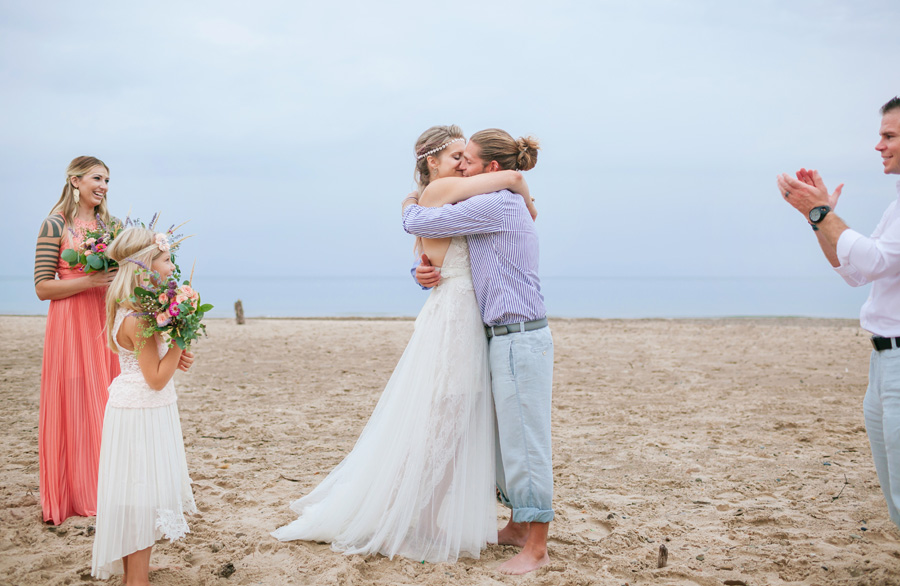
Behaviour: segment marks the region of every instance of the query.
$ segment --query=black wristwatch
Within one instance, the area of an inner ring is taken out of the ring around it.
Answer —
[[[829,212],[832,211],[832,208],[828,206],[818,206],[811,209],[808,214],[809,220],[811,224],[815,225],[822,221]]]

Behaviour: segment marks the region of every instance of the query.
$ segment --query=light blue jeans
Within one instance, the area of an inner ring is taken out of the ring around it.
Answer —
[[[550,522],[555,516],[552,508],[553,484],[551,445],[551,410],[553,355],[553,342],[549,327],[490,338],[489,345],[493,395],[497,420],[497,483],[503,504],[513,510],[512,517],[514,522]]]
[[[870,358],[869,383],[863,403],[866,427],[877,474],[888,508],[890,519],[900,527],[900,349],[873,351]]]

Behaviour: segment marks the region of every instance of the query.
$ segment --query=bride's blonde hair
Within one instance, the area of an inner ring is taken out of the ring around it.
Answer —
[[[156,242],[156,233],[144,227],[135,226],[124,229],[114,240],[107,250],[108,256],[119,264],[119,268],[107,292],[106,301],[106,310],[107,342],[112,351],[118,353],[118,347],[115,340],[114,327],[116,312],[119,306],[138,312],[140,308],[129,299],[135,288],[143,283],[147,277],[137,272],[142,268],[149,270],[152,262],[164,253]]]
[[[431,175],[431,171],[428,165],[428,158],[432,156],[438,160],[443,156],[445,148],[452,142],[465,141],[465,137],[460,127],[456,125],[437,125],[429,128],[418,137],[414,146],[414,150],[416,157],[416,163],[414,173],[414,178],[417,184],[418,191],[420,196],[429,183],[435,179]]]

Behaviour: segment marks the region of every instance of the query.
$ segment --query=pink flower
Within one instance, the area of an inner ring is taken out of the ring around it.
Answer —
[[[166,292],[164,292],[160,294],[158,299],[161,304],[167,304],[168,302],[168,297]]]
[[[166,234],[160,233],[155,234],[155,242],[161,252],[168,252],[170,249],[170,245]]]
[[[182,293],[178,293],[175,297],[175,302],[176,304],[180,304],[189,298],[189,297]]]
[[[169,307],[168,312],[172,317],[179,315],[180,311],[178,307],[177,303],[172,303]]]
[[[165,312],[161,312],[156,315],[156,319],[157,325],[161,327],[169,324],[171,320]]]
[[[196,295],[196,293],[192,288],[190,285],[183,285],[180,290],[186,296],[192,298]]]
[[[84,241],[83,246],[87,248],[91,246],[97,241],[93,238],[89,238]]]
[[[98,243],[96,246],[97,253],[98,252],[103,252],[107,247],[106,245],[102,243]]]

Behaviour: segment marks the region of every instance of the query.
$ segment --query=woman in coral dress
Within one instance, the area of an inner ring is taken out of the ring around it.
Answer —
[[[97,216],[105,223],[110,220],[106,200],[109,177],[108,167],[97,158],[84,156],[73,159],[67,170],[66,184],[59,200],[41,226],[35,253],[35,290],[40,300],[50,300],[45,335],[41,382],[39,429],[40,492],[44,521],[58,525],[71,515],[91,516],[96,514],[98,468],[103,417],[107,401],[109,384],[119,373],[119,361],[106,344],[105,293],[113,275],[104,271],[85,273],[61,259],[61,251],[81,245],[85,230],[97,228]]]

